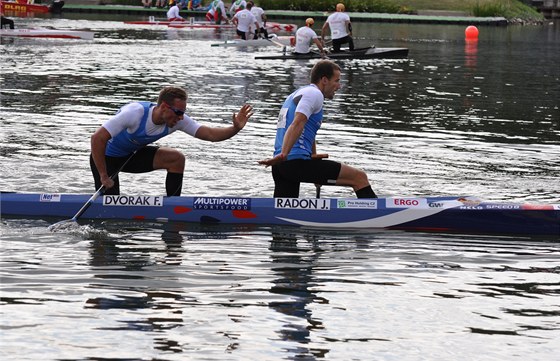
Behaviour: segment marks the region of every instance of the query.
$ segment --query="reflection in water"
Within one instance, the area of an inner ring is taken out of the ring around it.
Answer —
[[[113,331],[119,331],[132,330],[146,332],[155,332],[161,336],[154,337],[154,348],[166,352],[181,352],[180,342],[164,337],[165,331],[184,326],[181,307],[185,301],[181,291],[173,289],[172,282],[166,283],[152,282],[153,275],[150,270],[158,264],[175,267],[180,266],[182,261],[183,245],[183,237],[178,230],[184,230],[186,226],[177,223],[163,224],[161,236],[164,245],[163,249],[153,248],[153,244],[144,247],[143,242],[153,240],[152,236],[147,237],[139,235],[131,239],[123,238],[124,234],[137,231],[144,233],[150,230],[145,228],[138,229],[124,223],[114,222],[109,225],[109,229],[116,230],[121,236],[111,238],[99,239],[91,241],[90,264],[95,274],[95,280],[89,287],[97,291],[104,289],[108,296],[100,296],[88,299],[85,307],[107,311],[119,309],[128,311],[157,310],[169,315],[153,317],[148,314],[142,318],[135,317],[119,319],[117,326],[107,326],[102,329]]]
[[[479,39],[465,39],[465,65],[469,68],[476,68],[477,64],[478,41],[478,40]]]
[[[293,317],[304,322],[294,322],[285,324],[279,332],[281,339],[295,342],[299,346],[293,348],[289,353],[294,353],[296,357],[307,357],[311,354],[318,358],[322,358],[328,353],[328,349],[317,348],[308,346],[311,341],[310,333],[323,328],[322,321],[313,318],[311,309],[307,306],[313,303],[328,303],[328,301],[317,296],[311,288],[316,287],[317,283],[313,275],[320,252],[314,246],[318,240],[316,237],[306,237],[304,240],[311,249],[298,247],[298,239],[295,234],[273,232],[270,246],[272,263],[271,267],[277,277],[269,292],[286,296],[286,302],[270,302],[269,306],[278,312]]]

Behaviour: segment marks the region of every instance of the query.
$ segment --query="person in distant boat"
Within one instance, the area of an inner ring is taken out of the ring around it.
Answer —
[[[184,18],[180,16],[179,12],[180,12],[181,7],[180,3],[177,3],[171,7],[167,12],[167,17],[168,21],[185,21],[185,19]]]
[[[1,18],[1,26],[2,30],[5,26],[7,26],[11,29],[14,29],[14,21],[11,19],[7,18],[2,15]]]
[[[259,27],[258,28],[258,33],[256,28],[254,34],[254,39],[258,38],[259,33],[263,38],[268,39],[268,32],[266,28],[267,17],[264,11],[261,7],[255,5],[253,1],[247,2],[247,7],[255,17],[257,21]]]
[[[241,10],[246,8],[247,6],[247,2],[244,0],[234,0],[231,5],[229,9],[229,10],[230,17],[232,17],[238,12]]]
[[[350,17],[345,12],[345,5],[339,2],[336,6],[336,12],[330,15],[327,19],[322,28],[321,35],[322,41],[324,42],[327,30],[330,29],[333,49],[333,52],[340,52],[341,45],[348,43],[350,51],[354,50],[354,45],[352,35],[352,27]]]
[[[119,195],[120,191],[118,172],[122,165],[129,160],[120,172],[135,173],[144,173],[159,169],[167,170],[165,185],[167,196],[177,196],[181,194],[185,164],[185,156],[178,150],[166,147],[148,145],[176,131],[182,131],[198,139],[215,142],[230,139],[242,130],[253,113],[252,105],[244,104],[237,113],[232,115],[232,125],[227,127],[211,127],[200,124],[185,113],[187,101],[187,94],[182,88],[174,87],[166,87],[161,90],[156,104],[149,102],[133,102],[123,106],[116,114],[95,131],[91,138],[91,146],[90,165],[94,179],[96,189],[104,186],[108,195]]]
[[[241,6],[241,10],[236,13],[235,14],[232,19],[233,22],[236,26],[236,30],[237,34],[244,40],[248,40],[253,37],[250,37],[252,25],[256,30],[257,37],[259,32],[259,28],[258,23],[254,15],[247,8],[246,10],[242,4]]]
[[[290,94],[283,104],[279,114],[273,158],[262,160],[258,163],[272,168],[272,174],[275,184],[274,197],[299,198],[300,182],[324,185],[352,186],[358,198],[377,198],[364,171],[339,162],[321,158],[316,152],[316,135],[322,123],[323,117],[323,105],[325,98],[333,99],[335,93],[340,87],[341,70],[339,66],[330,60],[321,60],[314,65],[311,71],[311,84],[303,87]]]
[[[215,24],[220,25],[223,19],[226,23],[230,21],[229,20],[226,14],[225,6],[222,0],[215,0],[211,2],[210,7],[206,15],[206,19],[210,22],[214,22]]]
[[[202,6],[202,0],[189,0],[188,3],[188,8],[189,10],[193,10],[200,9]]]
[[[295,39],[296,37],[296,43],[294,51],[294,55],[301,55],[308,54],[311,50],[311,46],[314,42],[319,49],[322,56],[324,56],[325,52],[322,44],[317,34],[312,28],[314,22],[314,18],[306,18],[306,26],[299,28],[296,32]]]

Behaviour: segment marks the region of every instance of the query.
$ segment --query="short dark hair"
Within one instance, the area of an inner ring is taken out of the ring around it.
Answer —
[[[160,91],[158,99],[157,104],[160,105],[164,102],[171,104],[173,103],[175,99],[179,99],[185,101],[187,100],[187,94],[185,90],[181,88],[177,87],[170,86],[166,87],[165,87]]]
[[[311,83],[316,84],[320,81],[322,77],[326,77],[330,80],[334,75],[335,70],[341,71],[341,69],[338,65],[333,62],[329,60],[321,60],[316,63],[313,67],[311,71]]]

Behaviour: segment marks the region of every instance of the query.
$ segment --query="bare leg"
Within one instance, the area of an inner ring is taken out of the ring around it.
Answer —
[[[367,175],[364,171],[347,165],[346,164],[342,164],[340,172],[335,185],[350,186],[353,188],[354,192],[370,185]]]

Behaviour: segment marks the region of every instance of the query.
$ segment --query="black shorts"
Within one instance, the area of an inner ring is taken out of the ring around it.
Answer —
[[[146,147],[140,148],[121,171],[121,172],[132,173],[143,173],[150,172],[154,170],[153,166],[155,155],[158,149],[156,146],[144,146]],[[114,157],[106,156],[105,158],[107,170],[107,173],[111,176],[118,172],[121,166],[129,159],[130,155],[122,157]],[[100,176],[90,153],[90,166],[94,179],[96,191],[102,186]],[[120,187],[118,173],[114,178],[115,186],[107,190],[103,194],[112,195],[116,195],[120,194]]]
[[[240,39],[247,40],[249,39],[246,39],[246,33],[239,30],[236,30],[237,35],[238,35],[242,38]]]
[[[275,184],[274,197],[284,197],[295,198],[299,197],[300,182],[327,185],[335,185],[340,173],[341,167],[341,163],[335,161],[323,159],[313,160],[296,159],[283,162],[272,167],[272,173]]]

